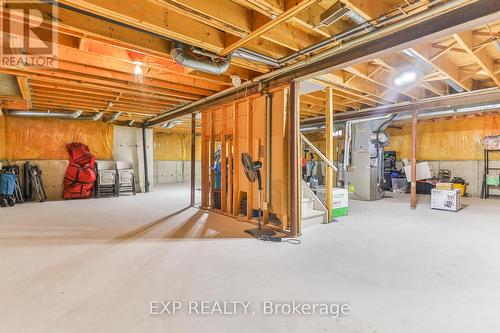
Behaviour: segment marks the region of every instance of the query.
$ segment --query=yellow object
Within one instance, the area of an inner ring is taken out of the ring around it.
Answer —
[[[463,197],[465,195],[466,185],[458,184],[452,184],[454,185],[454,189],[456,189],[460,190],[460,195]]]
[[[6,117],[6,159],[11,160],[21,160],[25,159],[36,160],[68,160],[68,155],[66,149],[66,145],[73,142],[79,142],[88,145],[92,154],[96,155],[96,159],[113,159],[113,125],[109,125],[101,122],[74,120],[50,119],[44,119],[13,117]]]
[[[483,160],[483,141],[485,136],[496,135],[500,134],[500,115],[490,115],[477,115],[458,118],[454,119],[446,118],[426,120],[420,120],[418,124],[417,149],[417,159],[430,161],[435,160]],[[401,129],[391,128],[386,131],[391,136],[390,145],[384,149],[387,151],[395,150],[399,159],[411,157],[411,124],[405,123]],[[490,159],[500,159],[500,154],[492,154]]]
[[[453,190],[454,188],[454,184],[450,183],[437,183],[436,185],[436,189],[441,190]]]

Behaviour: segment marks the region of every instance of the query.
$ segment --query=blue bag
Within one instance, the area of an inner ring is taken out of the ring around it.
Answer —
[[[12,196],[14,193],[16,176],[13,174],[4,173],[0,174],[0,195],[3,196]]]

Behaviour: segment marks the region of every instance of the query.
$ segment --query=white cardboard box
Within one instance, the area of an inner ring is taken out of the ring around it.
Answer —
[[[432,189],[431,194],[431,208],[434,209],[444,210],[451,211],[457,211],[461,209],[461,199],[460,190],[457,189],[453,190],[444,190]]]
[[[347,189],[339,188],[333,188],[332,191],[332,216],[335,217],[343,216],[348,214],[348,200],[349,194]]]

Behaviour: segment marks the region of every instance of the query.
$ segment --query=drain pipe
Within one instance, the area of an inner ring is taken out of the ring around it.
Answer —
[[[150,187],[148,170],[148,166],[146,138],[146,127],[142,127],[143,150],[144,164],[144,171],[145,183],[144,181],[145,187],[145,192],[149,194]]]

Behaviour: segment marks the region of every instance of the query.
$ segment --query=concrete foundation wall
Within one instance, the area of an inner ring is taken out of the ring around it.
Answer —
[[[34,165],[38,165],[42,172],[42,179],[44,186],[46,193],[47,191],[48,200],[62,200],[63,194],[63,182],[66,170],[69,163],[67,160],[29,160]],[[4,165],[10,164],[14,164],[19,166],[21,170],[21,181],[23,184],[23,169],[24,163],[28,160],[19,160],[15,161],[10,161],[10,163],[3,162]]]
[[[191,180],[191,161],[167,161],[157,160],[153,162],[154,168],[154,184],[185,183],[189,183]],[[201,181],[201,162],[196,160],[196,182],[198,185]]]
[[[144,191],[144,162],[142,134],[142,129],[125,127],[119,126],[115,126],[113,143],[113,155],[115,161],[121,161],[133,163],[136,180],[136,187],[138,192]],[[68,160],[30,160],[32,164],[38,165],[42,171],[42,180],[49,200],[62,200],[63,196],[63,181],[68,164]],[[154,184],[153,145],[153,132],[149,128],[146,132],[146,140],[148,159],[148,165],[150,188],[152,192]],[[22,171],[24,163],[28,160],[14,160],[10,161],[1,161],[4,165],[11,164],[18,164]]]
[[[114,160],[133,163],[136,182],[136,187],[138,192],[145,192],[144,160],[142,130],[143,129],[119,126],[115,126],[113,152]],[[147,128],[146,133],[147,159],[148,169],[148,175],[150,186],[150,191],[153,191],[153,174],[154,170],[153,163],[153,131]]]
[[[437,175],[440,169],[449,169],[452,173],[452,177],[462,177],[469,184],[467,187],[467,193],[474,197],[480,197],[484,171],[484,161],[480,160],[460,161],[452,161],[427,161],[431,170],[431,175]],[[500,167],[500,161],[490,161],[490,167]],[[491,194],[500,194],[500,191],[493,188],[489,189]],[[402,163],[398,162],[398,169],[402,167]]]

